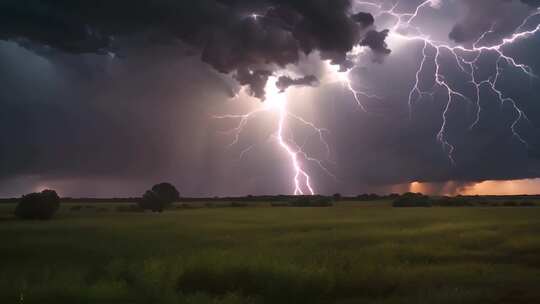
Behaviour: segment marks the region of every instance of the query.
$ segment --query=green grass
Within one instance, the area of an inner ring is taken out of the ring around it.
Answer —
[[[177,210],[160,214],[122,213],[114,212],[114,205],[107,206],[108,212],[85,210],[73,212],[66,205],[55,219],[49,222],[19,221],[0,215],[0,303],[224,303],[505,303],[540,303],[540,208],[413,208],[395,209],[386,207],[360,208],[348,203],[330,208],[224,208]],[[13,206],[0,206],[0,213],[8,213]]]

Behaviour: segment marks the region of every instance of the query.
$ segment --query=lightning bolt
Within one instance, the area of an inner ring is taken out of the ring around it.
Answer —
[[[395,21],[391,27],[389,37],[411,42],[419,42],[423,44],[421,58],[408,99],[409,112],[411,119],[415,102],[428,95],[433,97],[435,93],[435,87],[430,91],[424,91],[420,90],[421,78],[426,64],[430,59],[435,67],[433,78],[437,87],[446,92],[446,103],[442,115],[441,127],[435,138],[441,144],[451,163],[455,163],[454,157],[455,147],[447,139],[448,114],[456,98],[471,101],[466,95],[453,87],[446,79],[444,72],[442,71],[441,56],[448,54],[454,58],[457,67],[465,74],[475,91],[476,116],[474,122],[470,125],[470,129],[475,128],[481,120],[482,112],[480,93],[482,88],[487,88],[496,96],[501,105],[508,102],[517,115],[509,128],[516,139],[527,147],[529,146],[528,142],[517,130],[519,124],[523,121],[530,122],[526,114],[517,101],[509,97],[499,88],[498,83],[505,66],[516,69],[531,78],[537,77],[529,66],[521,63],[504,52],[505,47],[532,36],[540,32],[540,23],[528,30],[525,29],[534,17],[540,16],[540,7],[527,16],[509,37],[504,38],[498,43],[489,45],[481,44],[490,34],[494,33],[493,27],[484,33],[470,46],[454,45],[432,39],[427,35],[423,33],[422,29],[414,24],[415,19],[424,11],[439,4],[436,0],[427,0],[419,3],[412,12],[398,13],[399,1],[386,10],[382,2],[375,2],[355,1],[355,5],[359,7],[370,7],[376,11],[375,16],[388,15]],[[496,54],[495,67],[495,74],[487,79],[481,80],[477,78],[476,72],[480,69],[477,64],[480,58],[488,54]],[[427,53],[430,48],[435,54],[431,60]],[[412,34],[402,34],[408,32]]]
[[[311,178],[305,165],[305,162],[311,162],[315,164],[332,178],[337,179],[337,177],[325,166],[323,161],[311,156],[304,150],[302,146],[297,144],[291,136],[287,136],[288,123],[291,119],[312,130],[318,137],[327,152],[328,158],[331,152],[330,147],[325,138],[325,134],[329,134],[329,130],[318,127],[313,123],[292,112],[288,108],[288,101],[286,93],[279,91],[276,85],[278,78],[277,76],[270,76],[265,87],[266,93],[266,100],[262,102],[258,108],[245,114],[236,114],[214,115],[213,118],[222,120],[225,119],[235,120],[238,122],[234,128],[222,132],[225,134],[233,134],[233,139],[229,146],[232,147],[238,144],[243,132],[251,120],[255,119],[260,115],[266,114],[273,115],[277,115],[277,126],[273,135],[278,145],[287,156],[290,162],[290,166],[292,183],[291,189],[295,195],[303,195],[305,194],[314,195],[316,192],[312,184]],[[241,151],[240,155],[240,159],[255,147],[252,145]]]

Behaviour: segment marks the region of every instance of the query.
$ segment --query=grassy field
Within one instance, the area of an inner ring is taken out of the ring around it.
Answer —
[[[0,220],[0,303],[100,303],[273,303],[528,303],[540,303],[540,208],[410,208],[370,207],[349,203],[329,208],[207,208],[170,211],[162,214],[114,212],[114,205],[106,205],[103,210],[84,209],[74,212],[66,205],[55,219],[47,222],[18,221],[3,215]],[[0,213],[8,214],[14,206],[0,206]]]

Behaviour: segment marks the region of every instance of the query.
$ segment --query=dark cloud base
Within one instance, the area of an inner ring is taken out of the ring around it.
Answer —
[[[34,43],[45,45],[70,53],[111,53],[124,47],[121,42],[123,37],[144,34],[145,41],[139,41],[143,46],[157,42],[172,43],[179,40],[189,44],[201,52],[202,60],[222,73],[235,73],[238,81],[243,85],[247,85],[254,96],[264,100],[264,83],[274,69],[298,62],[300,53],[308,54],[318,50],[324,58],[336,64],[345,65],[347,52],[360,42],[380,54],[389,54],[384,42],[387,32],[379,33],[369,28],[375,23],[372,15],[363,12],[349,17],[350,0],[320,0],[316,1],[284,0],[250,1],[246,0],[152,1],[141,0],[97,1],[42,1],[30,3],[17,0],[7,0],[0,3],[0,17],[2,24],[0,31],[0,39],[11,40],[28,40]]]

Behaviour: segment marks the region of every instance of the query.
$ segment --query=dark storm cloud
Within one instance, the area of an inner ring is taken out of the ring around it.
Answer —
[[[300,52],[307,54],[319,50],[323,58],[330,60],[335,64],[345,64],[347,52],[363,38],[363,44],[370,47],[377,53],[388,52],[384,43],[385,34],[369,31],[364,40],[362,30],[373,24],[373,16],[366,13],[349,16],[350,0],[318,0],[314,1],[292,0],[270,0],[264,1],[230,0],[169,1],[165,0],[74,1],[69,0],[32,2],[15,0],[7,0],[0,3],[0,40],[25,39],[71,53],[110,53],[122,48],[121,38],[146,32],[147,43],[184,41],[202,52],[202,60],[222,73],[233,73],[241,84],[250,86],[251,92],[261,99],[264,95],[261,83],[275,68],[298,62]]]
[[[237,81],[242,85],[247,85],[250,94],[262,100],[266,99],[265,98],[265,87],[268,80],[272,73],[266,70],[254,70],[256,71],[245,69],[241,69],[237,71],[236,76]]]
[[[360,43],[361,46],[366,46],[373,50],[375,57],[375,61],[380,62],[383,58],[391,53],[391,51],[385,41],[389,33],[388,30],[379,31],[371,30],[367,32],[365,37]]]
[[[367,28],[373,25],[375,21],[374,16],[369,13],[360,12],[355,14],[351,17],[351,18],[358,23],[364,28]]]
[[[314,86],[318,85],[319,82],[317,77],[313,75],[309,75],[301,78],[294,78],[296,79],[286,76],[280,76],[276,84],[276,85],[281,92],[282,92],[288,89],[289,87],[294,86]]]
[[[520,1],[514,0],[459,0],[462,7],[462,16],[458,23],[453,27],[449,35],[449,38],[459,43],[474,42],[486,31],[493,30],[490,34],[485,37],[482,43],[498,42],[516,29],[531,12],[540,6],[540,1],[534,0],[524,0]]]
[[[127,60],[113,60],[106,56],[84,55],[58,55],[48,58],[36,55],[12,43],[0,42],[0,71],[10,71],[0,74],[0,81],[3,87],[0,94],[0,184],[19,177],[30,177],[34,180],[55,180],[88,179],[87,183],[80,186],[89,189],[94,184],[90,179],[144,180],[148,183],[165,178],[172,171],[193,176],[199,166],[192,155],[205,143],[193,138],[204,138],[207,109],[212,102],[226,100],[228,92],[224,89],[226,85],[219,75],[193,57],[174,57],[176,49],[156,48],[130,56]],[[114,193],[114,186],[103,188],[102,193]],[[198,178],[186,179],[185,185],[196,183]],[[31,187],[32,183],[28,182],[26,188]],[[213,172],[204,172],[210,176]]]

